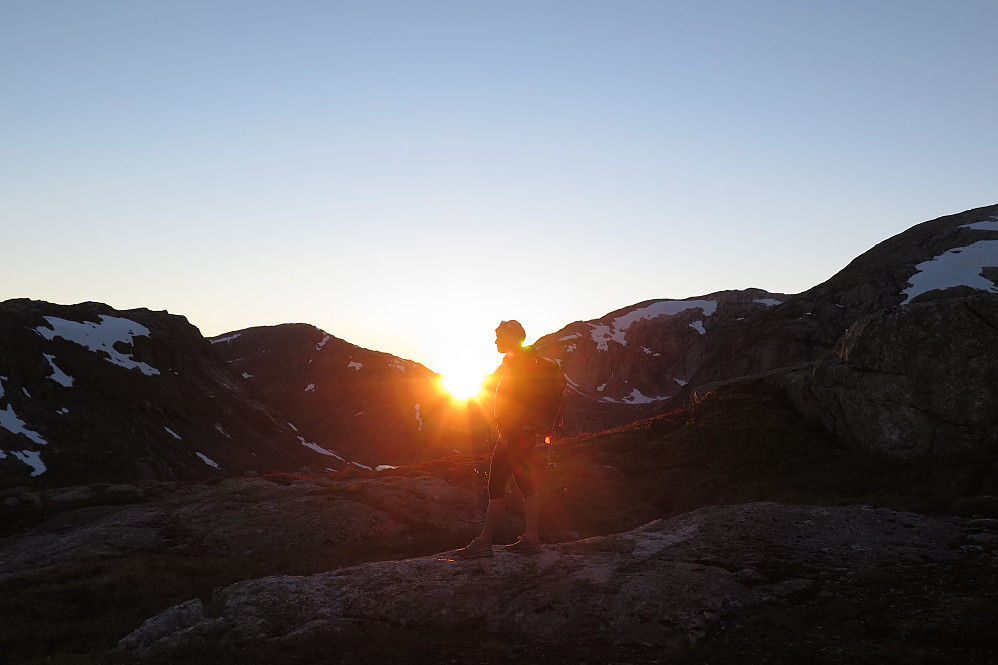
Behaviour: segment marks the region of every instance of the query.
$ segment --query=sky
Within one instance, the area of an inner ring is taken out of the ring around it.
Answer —
[[[305,322],[352,343],[421,362],[437,372],[490,371],[500,359],[492,343],[498,321],[516,317],[532,339],[650,298],[687,298],[748,286],[792,294],[817,286],[874,245],[920,222],[998,202],[998,0],[756,0],[305,1],[201,0],[0,0],[0,300],[23,297],[65,304],[98,300],[119,309],[142,307],[185,315],[207,337],[257,325]]]

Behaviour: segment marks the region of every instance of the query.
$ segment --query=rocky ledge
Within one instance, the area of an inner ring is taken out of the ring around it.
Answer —
[[[374,562],[308,576],[278,576],[241,582],[215,590],[210,598],[190,600],[153,617],[120,641],[117,653],[140,657],[216,649],[245,653],[272,647],[293,652],[303,643],[337,643],[377,630],[384,641],[408,632],[449,636],[467,633],[501,633],[513,641],[570,645],[657,645],[686,649],[725,617],[773,604],[788,604],[801,597],[820,598],[849,579],[873,572],[928,565],[969,566],[992,560],[998,547],[994,520],[939,519],[877,507],[798,507],[769,503],[704,508],[620,534],[546,546],[542,554],[531,556],[509,554],[497,546],[494,558],[460,562],[445,554],[395,561]]]

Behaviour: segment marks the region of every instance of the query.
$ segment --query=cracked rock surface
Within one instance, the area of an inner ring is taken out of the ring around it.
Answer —
[[[309,576],[279,576],[241,582],[216,590],[210,599],[193,599],[153,617],[119,642],[118,652],[137,655],[162,654],[210,643],[240,650],[258,645],[293,644],[302,639],[335,641],[362,633],[376,626],[388,632],[410,630],[447,635],[469,630],[503,632],[523,641],[595,644],[689,645],[695,643],[725,615],[806,595],[818,596],[826,586],[864,572],[929,562],[954,563],[992,554],[989,548],[968,539],[981,531],[958,519],[940,519],[874,507],[799,507],[770,503],[703,508],[623,533],[546,546],[539,556],[513,555],[496,546],[495,557],[462,562],[444,554],[398,561],[375,562]]]

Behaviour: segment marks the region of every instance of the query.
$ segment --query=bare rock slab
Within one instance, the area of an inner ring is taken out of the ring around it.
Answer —
[[[280,576],[242,582],[216,590],[210,601],[191,600],[148,621],[120,641],[118,651],[137,655],[195,648],[209,640],[235,649],[278,644],[291,648],[302,637],[334,640],[376,625],[393,629],[419,629],[441,634],[468,630],[499,631],[532,641],[565,643],[692,644],[724,614],[806,593],[817,593],[823,579],[839,579],[859,572],[915,562],[952,561],[982,553],[963,547],[974,530],[957,519],[938,519],[875,507],[797,507],[768,503],[703,508],[668,520],[659,520],[625,533],[548,546],[536,556],[513,555],[497,548],[493,559],[457,561],[445,554],[399,561],[376,562],[304,577]]]

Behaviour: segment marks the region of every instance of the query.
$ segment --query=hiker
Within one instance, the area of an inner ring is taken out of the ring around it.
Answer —
[[[522,497],[525,520],[525,532],[514,544],[504,546],[507,551],[522,554],[533,554],[541,551],[538,530],[540,506],[532,475],[531,453],[536,443],[539,427],[533,424],[537,414],[535,377],[538,358],[533,348],[523,344],[526,336],[522,325],[514,320],[501,322],[496,331],[495,343],[498,351],[505,354],[502,364],[495,373],[497,380],[495,391],[495,425],[498,435],[490,467],[488,485],[489,501],[483,528],[480,535],[467,546],[454,552],[457,557],[467,559],[493,556],[492,542],[505,514],[505,498],[507,481],[512,476]],[[560,401],[564,383],[563,375],[557,369],[557,396],[559,407],[557,415],[551,420],[560,419]],[[555,366],[551,361],[542,361]],[[553,427],[553,422],[546,425]]]

